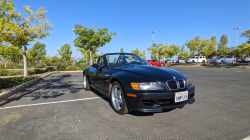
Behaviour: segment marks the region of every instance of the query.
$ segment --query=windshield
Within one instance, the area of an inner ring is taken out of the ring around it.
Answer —
[[[196,58],[193,56],[189,57],[192,58]]]
[[[145,65],[147,64],[143,59],[138,56],[134,54],[107,54],[105,55],[106,61],[106,65],[109,66],[118,65],[133,64]]]
[[[225,57],[223,56],[218,56],[214,59],[219,59]]]

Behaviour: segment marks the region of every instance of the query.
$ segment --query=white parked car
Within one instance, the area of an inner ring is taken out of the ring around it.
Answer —
[[[185,63],[186,60],[184,59],[179,59],[175,62],[178,63]]]
[[[210,63],[235,63],[236,62],[236,58],[233,57],[229,55],[225,55],[221,56],[217,56],[216,58],[210,60]]]
[[[200,62],[205,63],[206,61],[206,57],[204,56],[189,56],[191,57],[187,59],[186,62],[191,63],[197,63],[198,60],[198,63],[202,63]]]
[[[250,57],[245,57],[244,60],[244,62],[250,62]]]

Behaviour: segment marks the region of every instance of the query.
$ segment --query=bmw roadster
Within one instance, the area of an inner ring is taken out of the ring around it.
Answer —
[[[160,68],[148,65],[143,59],[138,56],[134,54],[128,53],[111,53],[103,55],[99,58],[97,64],[87,67],[83,72],[83,86],[85,90],[89,90],[92,88],[100,92],[105,95],[111,99],[111,105],[114,111],[120,114],[124,114],[129,112],[133,110],[143,112],[161,112],[165,109],[180,108],[189,103],[191,104],[195,102],[194,96],[195,94],[195,86],[191,83],[189,78],[176,70],[164,68]]]

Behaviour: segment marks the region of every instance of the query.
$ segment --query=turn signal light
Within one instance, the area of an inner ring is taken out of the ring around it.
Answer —
[[[127,93],[127,96],[134,97],[138,97],[136,96],[138,95],[134,94]]]
[[[139,90],[140,88],[139,87],[139,83],[133,82],[130,83],[133,89],[135,90]]]

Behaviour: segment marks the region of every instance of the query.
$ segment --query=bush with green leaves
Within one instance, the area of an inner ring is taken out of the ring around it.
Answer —
[[[31,70],[29,68],[28,73],[29,75],[40,74],[45,72],[41,69],[37,69]]]
[[[38,77],[39,76],[30,76],[26,77],[18,77],[8,78],[4,78],[0,79],[0,89],[6,88],[10,88],[24,83],[34,79]]]
[[[73,65],[71,65],[67,67],[68,72],[69,71],[71,71],[74,70],[72,71],[77,70],[77,67]]]
[[[89,66],[91,65],[88,64],[82,64],[79,66],[79,70],[83,70]]]
[[[7,70],[1,69],[0,70],[0,76],[7,76],[8,72]]]
[[[49,67],[45,69],[44,72],[48,72],[55,71],[55,68],[51,67]]]
[[[66,66],[60,65],[62,66],[57,66],[57,71],[66,71]]]
[[[7,76],[20,75],[24,73],[17,71],[11,72],[13,71],[9,71],[2,69],[0,69],[0,76]]]

